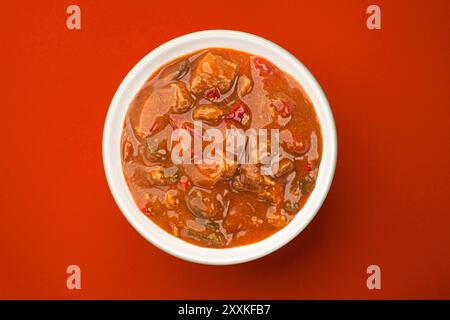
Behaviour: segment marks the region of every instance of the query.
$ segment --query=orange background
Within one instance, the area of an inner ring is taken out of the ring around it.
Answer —
[[[0,298],[55,298],[59,299],[124,298],[150,299],[221,298],[368,298],[450,298],[450,212],[449,208],[450,46],[450,1],[375,1],[382,9],[382,31],[371,31],[366,28],[366,9],[371,1],[198,1],[78,1],[82,15],[82,31],[69,31],[65,25],[67,1],[5,2],[0,11],[1,104],[2,108],[0,176]],[[317,78],[329,98],[337,124],[339,147],[336,175],[329,195],[315,219],[300,236],[272,255],[244,265],[218,267],[197,265],[174,258],[148,243],[131,227],[119,211],[110,193],[104,176],[101,153],[102,128],[109,103],[123,78],[139,59],[159,45],[175,37],[194,31],[217,28],[234,29],[257,34],[278,43],[299,58]],[[82,291],[69,291],[66,287],[66,266],[78,264],[82,271]],[[382,290],[367,290],[365,269],[371,264],[380,265],[382,273]]]

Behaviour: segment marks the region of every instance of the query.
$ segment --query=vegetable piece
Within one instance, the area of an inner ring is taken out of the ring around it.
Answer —
[[[212,87],[204,92],[204,98],[209,100],[212,101],[213,101],[220,98],[221,95],[219,89],[216,87]]]
[[[219,218],[222,213],[224,208],[219,201],[215,198],[213,193],[208,193],[196,187],[193,187],[187,196],[186,203],[191,212],[198,217],[210,219],[214,219]]]
[[[219,224],[215,222],[210,221],[206,223],[205,224],[206,228],[210,230],[215,232],[220,230],[220,226]]]
[[[222,56],[209,52],[200,58],[196,66],[194,67],[190,81],[190,86],[191,90],[195,95],[203,92],[207,89],[214,87],[217,87],[221,93],[224,93],[230,89],[232,81],[236,75],[238,67],[235,63],[225,59]]]
[[[221,247],[223,246],[227,243],[223,234],[219,232],[215,232],[208,234],[203,233],[198,231],[187,228],[183,228],[182,233],[182,235],[186,237],[200,242],[207,246],[214,247]]]
[[[305,177],[300,183],[300,188],[302,192],[302,195],[306,195],[310,194],[313,190],[315,186],[315,181],[309,177]]]
[[[180,171],[178,167],[177,166],[173,166],[168,168],[165,168],[161,166],[152,166],[147,173],[147,178],[152,184],[157,185],[166,185],[171,184],[177,182],[180,176]]]
[[[184,75],[186,75],[189,70],[189,65],[190,65],[189,61],[187,59],[180,61],[168,66],[164,69],[161,71],[160,78],[162,79],[173,80],[177,80],[181,79]]]
[[[284,158],[282,159],[281,159],[278,165],[278,169],[276,173],[275,172],[275,177],[280,177],[294,170],[294,164],[290,159]]]
[[[294,202],[289,201],[291,200],[286,200],[284,205],[284,209],[289,212],[294,212],[298,210],[298,204]]]
[[[230,112],[226,115],[226,119],[234,120],[235,121],[240,123],[244,125],[248,124],[250,120],[250,112],[247,106],[241,101],[239,101],[233,105]]]
[[[146,138],[144,144],[142,145],[143,149],[143,153],[146,159],[156,162],[159,161],[163,161],[167,159],[167,155],[168,153],[164,146],[163,147],[163,142],[158,138],[152,136]]]
[[[180,193],[179,191],[174,189],[171,189],[167,191],[165,195],[165,203],[168,208],[173,209],[177,207],[180,201]]]
[[[180,177],[180,171],[178,167],[177,166],[174,166],[164,169],[164,176],[167,183],[173,183],[178,181]]]
[[[192,115],[195,120],[217,121],[218,120],[222,118],[224,114],[223,110],[218,106],[212,104],[209,104],[205,105],[201,105],[195,108]]]
[[[187,191],[191,186],[191,182],[188,177],[184,176],[182,176],[179,181],[178,184],[178,189],[180,189],[182,191]]]

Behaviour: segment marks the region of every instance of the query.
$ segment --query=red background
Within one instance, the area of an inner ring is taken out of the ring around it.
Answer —
[[[0,9],[1,103],[2,108],[0,172],[1,176],[0,195],[0,298],[151,298],[313,298],[450,298],[449,165],[450,92],[449,87],[450,61],[450,1],[376,1],[382,12],[382,31],[371,31],[366,28],[366,11],[369,1],[213,1],[121,1],[79,1],[82,17],[82,31],[69,31],[65,25],[67,1],[5,2]],[[119,211],[109,191],[102,167],[101,142],[104,119],[112,97],[126,73],[146,54],[169,39],[194,31],[217,28],[241,30],[260,35],[281,45],[298,57],[314,74],[327,94],[335,116],[339,146],[336,174],[330,193],[318,215],[300,236],[272,255],[244,265],[218,267],[197,265],[174,258],[148,243],[131,227]],[[382,290],[367,290],[365,269],[371,264],[380,265],[382,273]],[[66,289],[66,266],[78,264],[82,272],[82,291]]]

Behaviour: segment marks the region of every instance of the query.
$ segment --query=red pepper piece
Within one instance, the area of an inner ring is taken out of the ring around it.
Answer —
[[[212,87],[204,92],[204,98],[205,98],[211,101],[220,98],[220,92],[218,88],[216,87]]]
[[[248,113],[248,111],[247,107],[244,103],[239,101],[232,107],[231,111],[227,114],[226,119],[228,119],[236,121],[244,125],[247,123],[250,117]]]
[[[281,100],[282,104],[282,106],[279,111],[280,111],[280,113],[283,118],[287,118],[287,117],[291,116],[293,109],[291,104],[284,100]]]
[[[267,61],[263,58],[259,57],[255,57],[253,60],[253,62],[256,68],[263,72],[269,73],[272,72],[272,68]]]
[[[171,126],[173,129],[177,129],[181,128],[182,125],[181,124],[179,120],[180,119],[175,118],[173,115],[169,115],[169,122]]]
[[[313,165],[311,161],[307,161],[307,171],[310,172],[312,171],[313,167]]]
[[[190,188],[191,184],[191,183],[188,177],[184,176],[182,176],[179,181],[178,184],[178,188],[183,191],[187,191]]]
[[[149,131],[150,135],[151,134],[156,131],[158,126],[156,122],[151,126],[151,127]]]
[[[158,116],[152,126],[150,127],[149,132],[150,135],[159,131],[163,129],[167,124],[167,118],[164,116]]]

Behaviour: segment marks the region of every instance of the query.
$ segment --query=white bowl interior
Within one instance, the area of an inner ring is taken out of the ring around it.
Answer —
[[[233,264],[253,260],[268,254],[281,247],[301,232],[315,215],[325,198],[331,184],[335,167],[337,152],[336,132],[333,117],[327,100],[318,83],[306,68],[292,55],[277,45],[265,39],[246,33],[222,30],[211,30],[186,35],[170,41],[159,47],[144,57],[129,73],[119,87],[111,103],[106,119],[103,136],[103,158],[105,171],[108,183],[114,198],[123,214],[136,230],[146,239],[161,249],[175,256],[189,261],[206,264]],[[156,225],[140,211],[135,203],[126,183],[121,165],[120,150],[120,143],[124,120],[129,105],[135,95],[153,72],[166,63],[180,56],[209,47],[229,48],[250,53],[264,57],[295,78],[301,85],[312,101],[320,122],[323,138],[323,153],[315,188],[304,206],[292,221],[285,227],[271,236],[259,242],[240,247],[221,249],[204,248],[191,244],[173,236]]]

